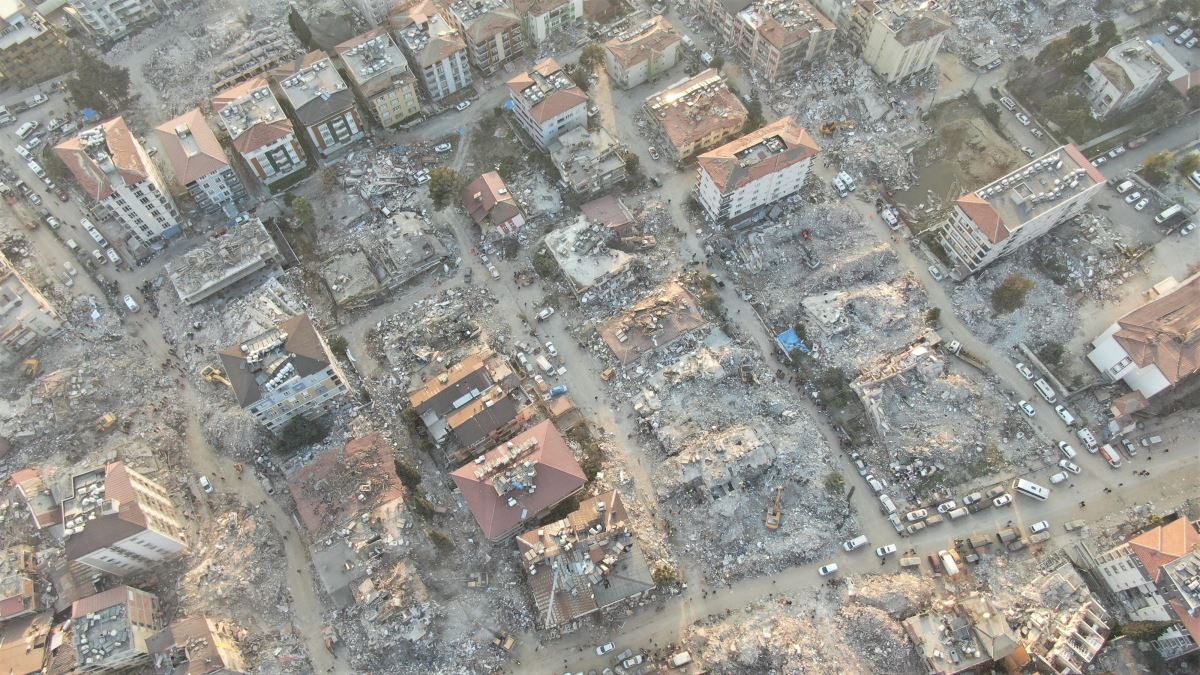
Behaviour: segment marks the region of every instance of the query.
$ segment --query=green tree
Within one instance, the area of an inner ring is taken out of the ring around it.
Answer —
[[[1057,343],[1048,343],[1039,348],[1037,354],[1039,359],[1044,363],[1054,366],[1060,365],[1065,352],[1064,345]]]
[[[326,192],[332,191],[338,187],[338,179],[336,170],[331,166],[322,167],[320,174],[322,185]]]
[[[824,485],[827,492],[837,495],[843,493],[845,488],[845,479],[839,472],[832,472],[827,474],[824,480]]]
[[[411,490],[415,490],[422,480],[422,476],[418,469],[400,459],[394,459],[394,466],[396,473],[401,482]]]
[[[932,326],[938,325],[940,318],[940,308],[936,307],[932,307],[925,313],[925,321],[927,325]]]
[[[1003,281],[992,293],[992,304],[994,309],[1001,314],[1007,314],[1023,306],[1028,293],[1034,286],[1034,282],[1021,274],[1012,274]]]
[[[605,62],[605,55],[606,51],[604,47],[598,43],[592,42],[585,45],[581,50],[581,54],[579,60],[579,65],[589,71],[592,71],[599,65]]]
[[[287,423],[278,433],[275,441],[276,451],[282,454],[293,454],[307,446],[324,440],[329,433],[329,429],[317,422],[298,415]]]
[[[1143,163],[1141,173],[1146,180],[1156,185],[1166,182],[1169,178],[1169,171],[1174,158],[1173,154],[1168,151],[1162,151],[1147,158]]]
[[[590,87],[590,83],[589,79],[591,75],[590,70],[580,64],[566,67],[566,72],[571,79],[582,91],[587,92]]]
[[[1190,152],[1181,158],[1177,165],[1177,169],[1186,176],[1192,173],[1200,170],[1200,152]]]
[[[723,57],[719,55],[714,55],[709,67],[719,70],[723,67],[725,61]]]
[[[1200,109],[1200,85],[1190,87],[1187,91],[1187,98],[1189,107],[1193,110]]]
[[[130,92],[130,78],[128,69],[110,64],[85,49],[75,49],[72,55],[74,75],[66,80],[67,92],[76,108],[93,108],[106,117],[111,116],[125,108],[132,102],[133,98]]]
[[[1178,622],[1169,621],[1137,621],[1128,623],[1118,624],[1113,630],[1110,638],[1126,636],[1138,642],[1152,642],[1162,635],[1166,631]]]
[[[1002,112],[1000,106],[993,102],[992,102],[985,105],[983,109],[984,117],[991,123],[993,127],[997,129],[1001,127]]]
[[[1068,39],[1073,46],[1083,46],[1090,42],[1092,37],[1092,29],[1090,24],[1085,23],[1076,26],[1071,29],[1068,34]]]
[[[679,579],[677,569],[669,562],[660,560],[655,565],[652,571],[652,579],[657,586],[669,586],[678,583]]]
[[[303,197],[296,196],[291,200],[290,209],[294,218],[306,227],[312,227],[316,221],[315,213],[311,204]]]
[[[1105,20],[1098,25],[1096,32],[1098,43],[1101,45],[1106,45],[1110,47],[1118,43],[1120,39],[1120,33],[1115,23],[1111,20]]]
[[[433,505],[423,494],[417,492],[410,497],[408,502],[415,512],[420,516],[427,519],[436,515],[436,511]]]
[[[744,127],[744,132],[747,133],[754,131],[765,125],[766,121],[764,115],[761,101],[756,98],[752,98],[746,105],[748,116],[747,121]]]
[[[343,335],[334,334],[329,336],[326,342],[331,352],[336,356],[343,359],[346,355],[348,348],[348,341]]]
[[[312,33],[305,20],[299,13],[294,5],[292,5],[287,18],[288,24],[294,34],[301,43],[310,51],[316,48],[314,44]]]
[[[42,147],[40,164],[46,172],[49,177],[57,183],[64,184],[69,180],[73,178],[73,175],[65,164],[53,151],[51,143]]]
[[[624,160],[625,167],[627,174],[632,176],[640,173],[640,158],[632,152],[630,152],[625,155]]]
[[[459,174],[448,167],[437,167],[430,172],[429,193],[435,209],[441,209],[448,205],[455,195],[459,182]]]

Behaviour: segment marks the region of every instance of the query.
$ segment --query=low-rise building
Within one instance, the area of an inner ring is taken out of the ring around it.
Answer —
[[[230,164],[224,151],[200,110],[196,108],[155,128],[157,138],[176,181],[188,191],[198,208],[212,215],[226,208],[232,211],[238,202],[246,197],[245,188]]]
[[[1120,613],[1125,621],[1166,621],[1175,622],[1151,643],[1163,660],[1173,660],[1198,651],[1200,638],[1200,521],[1191,522],[1182,517],[1137,535],[1118,546],[1093,556],[1089,562],[1092,570],[1121,604]]]
[[[178,210],[160,173],[139,141],[135,138],[122,117],[118,117],[85,130],[55,146],[54,151],[72,173],[82,191],[92,200],[106,209],[122,226],[134,243],[134,248],[145,249],[182,233]]]
[[[457,0],[444,9],[443,14],[454,26],[467,44],[469,61],[483,76],[490,76],[524,53],[526,44],[523,25],[520,17],[501,0]]]
[[[976,593],[961,599],[948,599],[936,602],[930,611],[904,620],[903,625],[930,675],[954,675],[960,673],[981,672],[989,667],[1003,669],[1015,665],[1010,659],[1020,646],[1017,636],[1012,632],[1004,615],[989,598]]]
[[[36,578],[37,574],[33,549],[24,545],[14,545],[0,551],[0,623],[23,616],[42,611],[41,595],[38,591]]]
[[[354,0],[354,6],[360,13],[365,21],[372,26],[378,26],[386,21],[390,9],[396,4],[396,0]]]
[[[699,156],[696,195],[709,219],[718,223],[749,222],[758,217],[765,206],[797,192],[804,185],[812,160],[821,151],[812,137],[789,116],[775,121],[762,128]]]
[[[648,98],[644,106],[646,113],[664,142],[661,149],[678,164],[697,154],[718,146],[742,134],[749,119],[749,113],[736,94],[732,92],[718,70],[709,68],[690,78],[684,78]]]
[[[1160,84],[1165,81],[1167,73],[1154,51],[1140,38],[1135,37],[1112,47],[1103,55],[1092,61],[1084,72],[1083,87],[1087,99],[1094,113],[1100,117],[1128,108],[1140,102]]]
[[[151,664],[147,642],[163,624],[157,596],[128,586],[119,586],[73,603],[71,610],[72,628],[71,635],[77,658],[77,668],[83,673],[116,673]]]
[[[146,641],[155,673],[159,675],[236,675],[249,672],[237,641],[246,633],[227,622],[215,621],[205,615],[197,615],[177,621],[149,637]]]
[[[487,539],[496,543],[511,537],[545,514],[557,504],[582,490],[588,481],[571,450],[553,422],[546,420],[521,433],[453,472],[451,476]]]
[[[537,45],[557,34],[583,16],[583,0],[513,0],[513,8],[521,18],[527,38],[532,44]]]
[[[57,311],[42,294],[19,273],[4,255],[0,252],[0,361],[6,363],[24,356],[46,340],[58,335],[62,330],[62,323]]]
[[[654,79],[671,69],[678,62],[682,43],[681,36],[662,16],[656,16],[648,21],[624,32],[604,43],[606,67],[612,82],[619,88],[628,89]]]
[[[48,660],[47,655],[53,623],[53,613],[46,612],[42,614],[26,616],[22,618],[0,623],[0,663],[10,675],[40,675],[47,672],[55,675],[56,671],[48,668]]]
[[[460,34],[439,12],[438,6],[431,0],[415,0],[410,3],[397,6],[390,15],[389,25],[398,38],[414,72],[419,75],[424,88],[431,100],[437,101],[472,85],[472,79],[466,43]]]
[[[960,281],[1041,236],[1059,224],[1079,214],[1105,183],[1105,177],[1073,144],[1055,149],[987,185],[956,200],[939,240],[953,264],[952,274]]]
[[[13,473],[9,480],[30,513],[34,530],[40,530],[62,524],[62,515],[61,504],[57,501],[37,470],[32,468],[26,468]]]
[[[511,108],[519,124],[540,148],[545,150],[553,140],[567,130],[580,126],[586,126],[588,97],[574,82],[562,67],[553,59],[544,59],[534,65],[532,70],[518,75],[507,81]]]
[[[7,0],[0,4],[0,79],[21,88],[58,76],[69,69],[71,62],[65,38],[55,26],[47,22],[40,13],[21,0]]]
[[[582,501],[578,509],[562,519],[524,533],[517,538],[517,546],[538,614],[538,627],[549,629],[606,609],[627,600],[636,600],[655,587],[646,559],[632,533],[630,520],[619,493],[610,491]]]
[[[298,415],[313,420],[323,414],[348,391],[347,381],[335,358],[307,315],[297,315],[262,333],[220,352],[222,365],[238,403],[271,431],[278,431]]]
[[[604,129],[600,126],[593,132],[582,126],[571,128],[549,144],[548,149],[553,164],[559,172],[562,184],[575,195],[585,198],[598,194],[625,180],[627,173],[624,158],[625,148]]]
[[[273,75],[286,102],[290,106],[295,123],[305,130],[307,137],[322,157],[327,157],[347,147],[365,136],[364,124],[352,93],[326,53],[318,50],[275,70]]]
[[[288,479],[288,488],[296,504],[296,512],[300,523],[312,541],[319,541],[340,530],[353,527],[363,516],[395,508],[403,502],[404,488],[395,470],[395,449],[377,432],[351,440],[342,447],[335,447],[323,452]],[[347,493],[331,499],[330,490],[336,484],[347,485]]]
[[[1147,399],[1174,388],[1200,372],[1200,272],[1180,283],[1171,278],[1154,288],[1157,297],[1121,317],[1092,342],[1094,348],[1087,356],[1095,367],[1111,382],[1122,380],[1133,390]]]
[[[497,172],[489,172],[481,175],[465,187],[461,196],[462,206],[481,231],[484,239],[491,239],[514,236],[525,223],[525,218],[515,199],[500,176]]]
[[[805,0],[691,0],[691,4],[700,16],[717,30],[722,39],[744,59],[759,77],[769,80],[794,75],[798,67],[827,53],[834,42],[835,26],[822,12]]]
[[[218,94],[212,101],[213,112],[218,115],[234,147],[258,179],[268,186],[272,186],[306,168],[308,160],[289,120],[264,77],[256,76]]]
[[[606,195],[580,205],[580,212],[590,223],[607,227],[619,236],[626,236],[633,233],[636,222],[633,215],[621,199],[613,195]]]
[[[210,237],[208,241],[185,253],[172,259],[166,266],[166,271],[181,301],[187,305],[197,304],[261,270],[275,264],[283,264],[284,258],[260,219],[245,214],[221,232]]]
[[[163,487],[120,461],[70,477],[67,485],[68,495],[61,505],[66,543],[65,554],[72,563],[85,565],[118,576],[144,572],[181,554],[187,548],[182,524],[169,495]]]
[[[417,79],[409,69],[406,59],[385,28],[380,27],[339,44],[335,49],[344,64],[354,89],[362,99],[372,117],[383,127],[391,127],[418,114],[421,110],[417,89]]]

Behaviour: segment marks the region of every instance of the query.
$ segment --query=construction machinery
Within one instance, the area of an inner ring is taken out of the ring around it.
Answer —
[[[111,413],[106,413],[97,418],[94,426],[96,433],[104,433],[114,428],[116,424],[116,417]]]
[[[37,376],[40,372],[40,360],[35,358],[27,358],[22,363],[23,372],[24,376],[31,379]]]
[[[784,486],[780,485],[775,488],[775,493],[772,505],[768,508],[765,520],[765,525],[767,529],[774,530],[780,528],[782,517],[782,498]]]
[[[822,123],[819,128],[820,133],[825,136],[830,136],[840,129],[846,131],[853,130],[855,126],[853,121],[847,120],[837,121],[835,120]]]
[[[227,386],[231,386],[230,381],[215,367],[211,365],[206,365],[201,370],[200,374],[203,379],[208,382],[221,383]]]

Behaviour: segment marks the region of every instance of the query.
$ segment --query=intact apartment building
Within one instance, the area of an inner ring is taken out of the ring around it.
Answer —
[[[987,185],[956,200],[938,241],[953,262],[952,274],[960,281],[1053,229],[1058,224],[1079,214],[1105,183],[1105,178],[1073,144],[1055,149]]]
[[[509,98],[512,110],[519,124],[542,150],[546,150],[550,143],[567,130],[579,126],[586,126],[588,97],[574,82],[554,59],[544,59],[534,65],[532,70],[515,76],[506,83],[510,91]]]
[[[1200,272],[1179,283],[1173,277],[1155,286],[1154,291],[1157,297],[1121,317],[1092,342],[1093,348],[1087,357],[1109,382],[1121,381],[1147,399],[1174,388],[1200,372]]]
[[[690,5],[708,23],[716,29],[726,44],[733,48],[760,77],[770,80],[795,74],[798,67],[827,53],[833,43],[836,30],[833,22],[806,0],[691,0]]]
[[[7,363],[24,356],[44,341],[58,335],[62,329],[62,322],[56,310],[34,285],[29,283],[12,265],[4,255],[0,253],[0,362]]]
[[[1165,81],[1167,73],[1158,59],[1157,54],[1140,38],[1133,38],[1112,47],[1103,55],[1092,61],[1085,70],[1083,84],[1084,93],[1094,113],[1100,117],[1128,108],[1140,102],[1160,84]]]
[[[316,328],[306,315],[297,315],[282,322],[276,327],[218,353],[237,402],[269,430],[276,431],[298,416],[314,419],[322,415],[348,390],[346,377]]]
[[[488,442],[497,442],[508,434],[516,423],[518,411],[515,399],[508,394],[518,385],[516,376],[506,359],[486,348],[471,354],[451,366],[428,374],[420,386],[409,391],[410,405],[423,422],[434,442],[440,446],[450,440],[462,448],[472,450]]]
[[[524,215],[499,173],[493,171],[482,174],[464,188],[460,198],[463,208],[479,228],[484,239],[489,240],[498,238],[515,236],[525,223]]]
[[[579,19],[583,17],[583,0],[513,0],[513,7],[521,19],[527,38],[535,45],[542,43]]]
[[[120,586],[74,602],[71,607],[71,639],[75,651],[77,671],[88,673],[119,673],[150,664],[150,656],[147,642],[161,627],[163,623],[157,595],[127,586]]]
[[[179,4],[180,0],[67,0],[65,11],[83,31],[100,44],[113,42],[124,37],[138,27],[147,25],[158,19],[162,13]]]
[[[308,160],[289,120],[264,77],[257,76],[221,92],[213,99],[212,108],[224,127],[234,149],[238,152],[257,178],[269,187],[308,167]]]
[[[888,83],[893,83],[917,73],[925,72],[933,63],[952,24],[949,15],[935,2],[918,2],[914,0],[815,0],[823,13],[832,20],[846,41],[875,72]]]
[[[352,86],[365,105],[372,118],[383,127],[391,127],[420,113],[420,102],[417,87],[417,79],[410,70],[406,59],[385,28],[381,27],[355,37],[336,46],[335,50],[344,65]]]
[[[274,71],[273,76],[284,98],[291,110],[294,122],[302,128],[318,153],[326,158],[365,137],[364,123],[352,93],[327,54],[318,50]]]
[[[523,24],[519,16],[501,0],[458,0],[443,10],[443,14],[463,38],[467,46],[470,63],[485,77],[495,73],[505,65],[521,56],[525,52],[526,42]]]
[[[414,72],[418,74],[424,88],[431,100],[437,101],[471,85],[472,79],[466,44],[456,29],[439,13],[439,9],[433,0],[424,0],[417,3],[397,7],[390,16],[390,26],[397,36]]]
[[[643,24],[622,33],[604,43],[606,68],[611,79],[619,88],[630,89],[655,78],[671,69],[678,61],[682,43],[680,34],[661,16],[656,16]]]
[[[661,149],[678,164],[699,153],[718,146],[740,135],[749,119],[749,113],[737,95],[732,92],[718,70],[709,68],[690,78],[685,77],[647,99],[644,109],[664,142]]]
[[[813,160],[820,151],[815,140],[789,116],[775,121],[758,130],[698,156],[696,195],[709,220],[719,223],[749,222],[761,215],[763,207],[797,192],[804,184]]]
[[[135,138],[121,116],[85,130],[55,146],[54,152],[70,170],[82,191],[92,200],[105,208],[122,226],[139,248],[146,248],[182,233],[178,210],[160,173],[140,142]]]
[[[374,26],[379,26],[387,20],[388,14],[396,3],[396,0],[353,0],[352,7],[358,11],[369,25]]]
[[[1197,652],[1200,636],[1200,522],[1190,522],[1183,516],[1171,522],[1144,532],[1111,549],[1091,556],[1089,566],[1120,604],[1119,609],[1124,621],[1170,621],[1177,622],[1150,644],[1164,660],[1172,660]]]
[[[162,486],[119,461],[71,477],[67,485],[68,495],[61,504],[66,541],[65,556],[74,564],[85,565],[119,577],[144,572],[180,555],[186,548],[182,522],[168,493]]]
[[[70,57],[64,37],[56,27],[46,22],[42,15],[21,0],[7,0],[0,4],[0,79],[21,88],[63,74],[69,67]]]
[[[200,110],[196,108],[156,127],[155,133],[176,182],[187,190],[198,208],[210,214],[215,214],[227,208],[230,215],[238,202],[246,197],[245,187],[230,164],[224,150]]]

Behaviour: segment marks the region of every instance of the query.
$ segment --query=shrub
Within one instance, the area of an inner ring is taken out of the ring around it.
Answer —
[[[394,467],[397,475],[402,483],[411,490],[415,489],[422,481],[422,477],[419,471],[411,465],[397,458],[394,462]]]
[[[652,579],[657,586],[667,586],[676,584],[679,580],[678,573],[675,566],[665,561],[659,561],[652,571]]]
[[[344,336],[335,334],[327,338],[327,344],[330,350],[336,357],[345,358],[348,348],[348,341]]]
[[[1034,282],[1023,275],[1017,274],[1012,274],[1003,281],[992,293],[992,304],[994,309],[1001,314],[1011,313],[1024,305],[1027,294],[1034,286]]]
[[[832,494],[843,494],[845,487],[845,479],[839,472],[831,472],[825,476],[824,484],[827,491]]]

